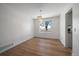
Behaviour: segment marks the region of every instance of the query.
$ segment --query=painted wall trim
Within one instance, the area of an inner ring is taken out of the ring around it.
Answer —
[[[20,44],[31,39],[32,38],[34,37],[32,36],[22,41],[18,42],[16,43],[18,44],[13,44],[13,45],[4,49],[0,51],[0,53],[4,52],[10,49],[15,47]]]

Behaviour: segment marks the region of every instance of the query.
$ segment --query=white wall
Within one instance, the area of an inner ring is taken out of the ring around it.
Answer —
[[[60,20],[59,16],[56,16],[48,19],[52,19],[53,25],[50,32],[40,32],[39,27],[39,23],[41,23],[37,20],[34,20],[34,26],[35,24],[34,31],[35,29],[34,33],[35,31],[34,36],[36,37],[49,38],[59,39],[60,30],[59,26],[60,28],[59,24],[60,26]]]
[[[79,56],[79,4],[77,4],[73,6],[73,55],[75,56]]]
[[[12,6],[8,4],[0,4],[0,50],[1,48],[1,47],[14,43],[12,44],[16,45],[20,43],[33,37],[33,20],[30,18],[31,16],[32,15],[27,13],[29,12],[30,13],[30,11],[28,11],[28,10],[27,8],[25,13],[24,9],[20,8],[17,7],[19,7],[18,3],[17,5],[13,4]],[[21,10],[23,11],[20,11]]]

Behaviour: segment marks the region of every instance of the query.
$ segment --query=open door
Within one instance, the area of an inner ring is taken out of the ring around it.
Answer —
[[[66,33],[66,39],[65,44],[66,42],[66,47],[68,47],[72,48],[72,9],[71,9],[65,14],[66,20],[66,27],[65,25],[66,31],[65,30]]]

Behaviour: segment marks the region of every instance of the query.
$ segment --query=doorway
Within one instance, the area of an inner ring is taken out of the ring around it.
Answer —
[[[71,9],[65,14],[66,20],[66,27],[65,25],[66,32],[65,30],[66,34],[66,40],[65,44],[66,42],[66,47],[71,48],[72,48],[72,9]]]

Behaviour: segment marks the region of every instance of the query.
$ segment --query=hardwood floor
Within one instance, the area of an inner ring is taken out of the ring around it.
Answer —
[[[46,39],[42,38],[44,39],[40,38],[32,38],[32,39],[25,42],[11,49],[9,49],[9,50],[4,52],[0,54],[2,56],[70,56],[72,51],[71,52],[71,48],[64,48],[60,41],[55,39]]]

